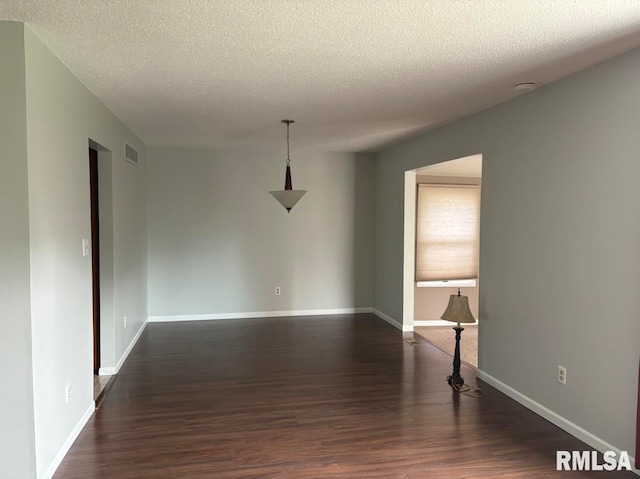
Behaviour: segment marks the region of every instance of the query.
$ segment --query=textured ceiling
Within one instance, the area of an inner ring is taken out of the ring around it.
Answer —
[[[24,21],[92,92],[149,145],[210,147],[262,146],[282,143],[285,131],[279,120],[286,118],[297,120],[291,131],[293,145],[331,150],[369,150],[491,106],[514,96],[513,85],[524,80],[547,83],[640,45],[640,0],[103,0],[1,0],[0,19]]]

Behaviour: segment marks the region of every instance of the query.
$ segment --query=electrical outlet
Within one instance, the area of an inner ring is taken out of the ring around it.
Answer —
[[[567,372],[566,368],[562,366],[558,366],[558,380],[561,384],[566,385]]]
[[[127,317],[125,314],[123,321],[123,327],[126,328],[127,326]]]
[[[65,402],[68,404],[71,398],[71,385],[69,384],[67,384],[65,388]]]
[[[275,294],[277,295],[281,295],[281,289],[280,287],[276,287],[275,290]]]

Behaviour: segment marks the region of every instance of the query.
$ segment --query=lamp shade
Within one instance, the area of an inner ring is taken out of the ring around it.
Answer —
[[[289,211],[291,210],[307,191],[307,190],[290,190],[285,189],[285,190],[270,191],[269,193],[285,208]]]
[[[441,319],[457,323],[475,323],[476,321],[470,310],[468,302],[468,297],[463,295],[450,295],[449,303],[445,311],[441,317]]]
[[[285,186],[283,190],[270,191],[270,194],[290,213],[291,210],[307,191],[305,190],[293,190],[292,183],[290,161],[290,153],[289,130],[290,124],[294,123],[294,120],[285,120],[287,119],[281,121],[287,125],[287,155],[285,175]]]

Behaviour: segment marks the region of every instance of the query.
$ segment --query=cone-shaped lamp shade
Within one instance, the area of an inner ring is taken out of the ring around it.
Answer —
[[[277,191],[270,191],[270,194],[289,212],[308,190],[279,190]]]
[[[269,192],[275,199],[279,201],[281,205],[287,209],[288,213],[308,190],[292,190],[291,168],[287,164],[285,176],[285,190],[271,191]]]
[[[441,317],[441,319],[457,323],[475,323],[476,321],[470,310],[468,302],[468,297],[463,295],[451,295],[449,301],[447,308]]]

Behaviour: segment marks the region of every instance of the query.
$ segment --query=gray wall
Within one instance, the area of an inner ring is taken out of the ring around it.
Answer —
[[[637,131],[640,120],[640,51],[636,50],[476,115],[380,152],[377,159],[374,307],[394,318],[402,318],[403,174],[405,170],[478,153],[484,154],[480,250],[480,309],[479,366],[486,373],[620,449],[633,451],[635,438],[636,379],[640,349],[640,227],[638,178],[640,174],[640,136]],[[566,387],[556,382],[558,364],[568,368]]]
[[[149,316],[176,316],[370,307],[372,302],[373,203],[372,199],[373,165],[371,156],[343,153],[322,153],[296,149],[292,159],[293,187],[309,191],[288,214],[267,191],[284,188],[284,150],[218,150],[149,148],[148,208],[149,214]],[[280,297],[273,294],[276,286],[283,288]]]
[[[0,401],[0,475],[10,473],[11,477],[30,478],[35,476],[35,461],[31,345],[30,301],[28,188],[27,167],[27,148],[24,37],[24,27],[21,23],[0,22],[0,143],[0,266],[0,354],[2,394]]]
[[[88,147],[90,138],[103,146],[109,163],[100,165],[113,191],[102,192],[111,199],[109,223],[112,251],[111,283],[107,291],[113,298],[111,306],[115,313],[103,315],[105,353],[113,368],[146,320],[146,189],[143,144],[110,113],[22,23],[0,22],[0,61],[1,67],[0,112],[0,215],[3,227],[0,238],[1,288],[0,356],[4,365],[2,383],[8,393],[1,399],[3,426],[0,435],[0,465],[13,477],[41,477],[51,472],[67,439],[93,404],[91,270],[90,258],[82,256],[82,238],[90,238]],[[122,155],[124,140],[141,149],[142,165],[136,169],[125,162]],[[129,315],[129,327],[126,331],[116,316]],[[65,403],[65,387],[71,385],[71,401]]]

